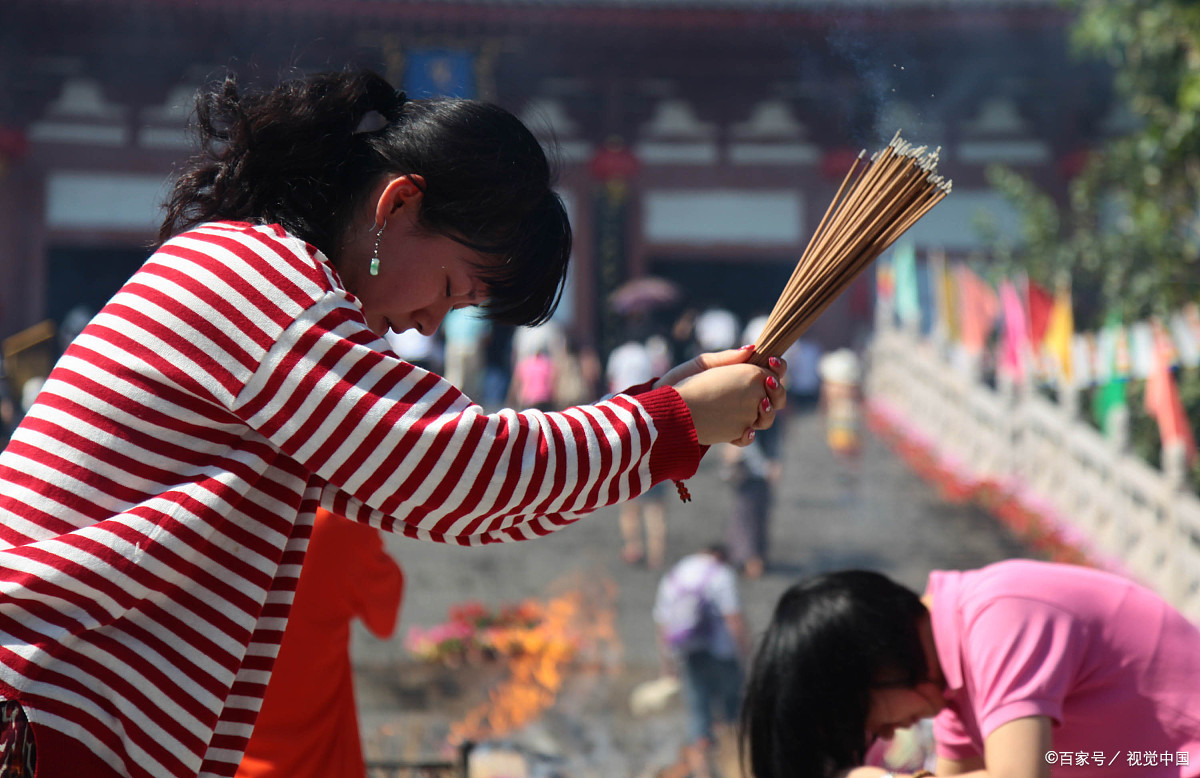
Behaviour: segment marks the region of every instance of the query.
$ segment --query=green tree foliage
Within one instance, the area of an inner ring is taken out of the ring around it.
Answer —
[[[1200,298],[1200,5],[1190,0],[1158,0],[1155,4],[1131,0],[1075,0],[1080,12],[1072,37],[1081,54],[1102,56],[1113,66],[1117,90],[1142,125],[1136,132],[1108,143],[1096,156],[1076,185],[1072,200],[1082,200],[1077,210],[1093,210],[1097,254],[1091,261],[1100,278],[1104,302],[1127,319],[1177,310],[1182,303]]]
[[[1072,43],[1080,57],[1101,58],[1112,66],[1117,94],[1137,124],[1135,129],[1092,150],[1083,173],[1070,182],[1066,208],[1027,179],[1005,168],[989,170],[989,183],[1009,198],[1022,215],[1023,228],[1020,245],[997,245],[998,260],[1007,265],[1019,265],[1035,280],[1050,286],[1061,274],[1070,274],[1076,305],[1076,327],[1097,330],[1109,313],[1117,313],[1124,322],[1170,314],[1189,302],[1200,300],[1200,3],[1190,0],[1066,0],[1078,13],[1072,32]],[[1200,371],[1191,368],[1176,375],[1194,430],[1200,421]],[[1131,429],[1134,449],[1157,461],[1157,429],[1147,419],[1137,419]],[[1192,486],[1200,482],[1200,466],[1191,473]]]

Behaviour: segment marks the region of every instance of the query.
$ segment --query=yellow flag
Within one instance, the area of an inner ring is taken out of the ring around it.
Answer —
[[[937,323],[944,337],[951,342],[956,342],[959,338],[958,314],[959,302],[957,298],[955,281],[947,265],[944,251],[930,251],[929,262],[930,278],[936,304]]]
[[[1072,376],[1072,341],[1074,332],[1070,288],[1065,284],[1060,284],[1056,292],[1054,301],[1043,340],[1044,348],[1057,364],[1058,373],[1066,384],[1070,383]]]

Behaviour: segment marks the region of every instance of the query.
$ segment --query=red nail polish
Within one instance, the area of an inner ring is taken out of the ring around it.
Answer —
[[[748,434],[748,441],[753,441],[756,435],[755,430],[751,429]]]
[[[743,351],[753,350],[757,347],[753,344],[749,344],[742,347],[738,350]]]
[[[774,376],[768,376],[765,382],[768,389],[773,390],[778,387],[778,382]]]
[[[769,412],[771,409],[771,402],[769,398],[763,398],[761,405],[763,412]]]
[[[769,365],[773,368],[777,368],[781,366],[783,362],[779,358],[775,357],[770,357],[768,361]]]

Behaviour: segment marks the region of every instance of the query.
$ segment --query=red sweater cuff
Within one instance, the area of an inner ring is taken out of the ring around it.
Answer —
[[[657,437],[651,450],[650,467],[652,481],[656,483],[665,480],[683,480],[692,477],[698,468],[703,451],[699,443],[689,410],[677,391],[672,387],[654,388],[635,395],[636,389],[649,388],[644,385],[630,391],[651,417],[657,431]]]

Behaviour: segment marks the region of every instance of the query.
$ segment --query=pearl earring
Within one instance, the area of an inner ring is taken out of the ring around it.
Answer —
[[[386,224],[386,222],[377,229],[374,245],[374,251],[370,263],[369,270],[370,276],[377,276],[379,271],[380,258],[379,257],[379,250],[381,238]]]

